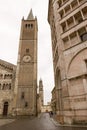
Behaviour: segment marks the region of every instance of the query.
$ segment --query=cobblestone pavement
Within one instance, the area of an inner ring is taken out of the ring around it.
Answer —
[[[87,130],[87,126],[86,128],[84,127],[76,127],[70,126],[72,127],[68,126],[62,126],[58,124],[51,118],[50,117],[48,113],[45,113],[40,116],[35,118],[28,119],[30,118],[23,119],[19,119],[13,120],[14,119],[10,120],[4,120],[0,122],[0,123],[4,121],[5,121],[5,124],[0,126],[0,130]]]

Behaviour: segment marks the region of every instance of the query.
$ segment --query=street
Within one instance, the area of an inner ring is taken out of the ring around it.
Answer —
[[[0,125],[0,130],[87,130],[87,126],[86,128],[82,127],[83,128],[79,127],[75,127],[65,126],[61,126],[55,123],[55,121],[53,121],[52,117],[51,119],[48,113],[45,113],[40,116],[35,118],[32,118],[28,119],[30,118],[22,119],[17,119],[14,121],[7,124],[5,124],[1,126]]]

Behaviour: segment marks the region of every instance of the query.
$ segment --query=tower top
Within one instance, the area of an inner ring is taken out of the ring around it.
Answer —
[[[42,82],[42,79],[40,78],[39,82]]]
[[[27,20],[34,20],[34,18],[33,14],[32,9],[31,9],[29,14],[27,18]]]
[[[43,83],[41,79],[39,81],[39,90],[42,91],[43,89]]]

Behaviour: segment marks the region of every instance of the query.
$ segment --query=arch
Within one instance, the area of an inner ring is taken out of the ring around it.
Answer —
[[[84,48],[81,50],[75,53],[75,54],[70,61],[68,66],[67,69],[67,74],[68,74],[71,64],[75,57],[84,50],[86,50],[87,48],[87,47],[85,48]]]
[[[8,107],[9,105],[7,101],[5,101],[3,105],[3,116],[7,116],[8,112]]]
[[[9,88],[11,91],[11,83],[9,83]]]
[[[8,84],[7,82],[5,89],[8,90]]]
[[[6,79],[6,73],[4,76],[4,79]]]
[[[12,74],[10,74],[10,78],[12,79]]]
[[[5,90],[5,84],[3,84],[2,90]]]

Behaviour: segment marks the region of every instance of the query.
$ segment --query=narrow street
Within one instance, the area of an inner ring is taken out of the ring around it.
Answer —
[[[48,113],[44,113],[46,114],[42,114],[41,116],[35,118],[27,119],[29,118],[25,119],[18,119],[14,121],[7,124],[5,124],[1,126],[0,125],[0,130],[86,130],[87,128],[86,126],[86,128],[76,127],[64,126],[60,126],[55,123],[52,119],[53,118],[50,118]]]

